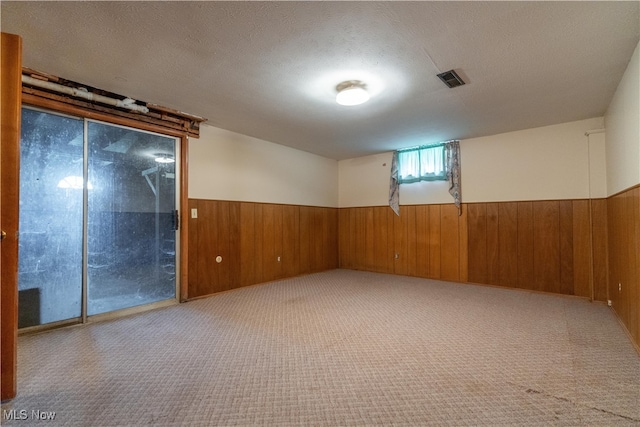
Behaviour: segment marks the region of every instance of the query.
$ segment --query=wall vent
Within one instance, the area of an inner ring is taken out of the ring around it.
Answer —
[[[458,75],[453,69],[448,71],[444,72],[437,75],[443,82],[447,87],[452,88],[466,84]]]

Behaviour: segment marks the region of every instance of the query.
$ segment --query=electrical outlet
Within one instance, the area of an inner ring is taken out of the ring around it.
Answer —
[[[622,288],[622,286],[620,282],[619,284],[619,292],[621,292]]]
[[[612,306],[612,302],[613,301],[609,300],[608,299],[607,304],[610,308]]]
[[[395,253],[394,257],[395,259],[399,259],[399,255],[400,257],[399,253]]]
[[[279,255],[277,258],[277,262],[281,262],[281,258]]]

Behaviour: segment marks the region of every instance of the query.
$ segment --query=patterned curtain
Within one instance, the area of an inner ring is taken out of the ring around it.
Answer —
[[[460,173],[460,154],[459,141],[450,141],[445,146],[447,169],[447,178],[449,179],[450,185],[449,192],[454,199],[454,203],[458,209],[459,216],[462,214],[461,205],[461,196]]]
[[[396,214],[396,215],[400,216],[399,201],[399,190],[398,167],[398,152],[394,151],[392,155],[391,171],[389,189],[389,204],[391,208]]]

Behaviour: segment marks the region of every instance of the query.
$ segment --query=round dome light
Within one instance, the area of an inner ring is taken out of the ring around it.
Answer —
[[[359,81],[346,81],[339,84],[336,88],[338,92],[336,98],[336,102],[341,105],[350,106],[358,105],[368,101],[370,97],[363,83]]]

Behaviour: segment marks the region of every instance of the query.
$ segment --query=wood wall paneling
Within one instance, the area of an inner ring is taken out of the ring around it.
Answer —
[[[357,263],[357,249],[356,242],[358,236],[356,232],[357,213],[357,209],[347,209],[347,212],[349,212],[348,218],[347,233],[348,259],[347,257],[348,262],[343,266],[346,268],[359,269],[359,265]]]
[[[240,274],[240,259],[242,255],[240,225],[241,209],[237,203],[223,202],[215,203],[199,200],[189,200],[189,209],[196,208],[199,216],[190,220],[189,227],[189,298],[196,297],[235,288],[241,283]],[[220,262],[215,261],[218,256],[223,260]]]
[[[322,208],[329,220],[328,222],[329,226],[329,234],[325,246],[325,250],[327,254],[327,261],[326,270],[338,268],[339,264],[338,228],[338,224],[339,218],[337,209],[331,208]]]
[[[518,282],[517,287],[524,289],[534,289],[533,281],[534,273],[534,238],[533,215],[533,202],[517,202],[517,215],[518,263],[517,269],[518,273]]]
[[[636,346],[640,349],[640,187],[636,187],[607,199],[607,216],[609,249],[608,256],[608,297],[612,302],[612,306],[631,336]]]
[[[607,209],[604,200],[560,200],[554,201],[479,203],[467,205],[467,261],[460,264],[468,267],[467,278],[471,282],[522,288],[569,295],[577,295],[591,298],[591,287],[595,276],[600,283],[606,280],[607,273],[606,258],[607,235],[606,224]],[[607,287],[601,284],[597,299],[604,300]],[[591,233],[598,242],[598,248],[593,248],[592,256]],[[588,214],[592,204],[592,217]]]
[[[383,225],[386,230],[388,245],[386,255],[386,263],[388,273],[393,274],[395,270],[396,258],[395,260],[396,246],[396,237],[394,233],[394,221],[397,216],[393,210],[389,208],[378,208],[384,210],[384,218],[386,219]]]
[[[466,214],[460,217],[456,208],[452,205],[411,205],[402,207],[399,217],[387,206],[372,207],[340,208],[339,219],[338,246],[340,250],[339,267],[421,277],[440,278],[448,280],[460,280],[462,270],[466,281],[468,270],[466,264],[468,257],[466,248],[461,248],[462,241],[466,246]],[[464,231],[463,237],[460,230]]]
[[[569,295],[574,294],[574,254],[573,250],[574,232],[574,220],[573,216],[574,206],[574,202],[570,200],[559,201],[559,240],[560,270],[559,293]],[[585,269],[589,270],[589,264],[587,264]],[[589,258],[587,258],[586,262],[589,262]]]
[[[624,251],[619,250],[625,241],[624,230],[624,215],[623,196],[617,195],[608,200],[607,206],[608,210],[608,226],[609,246],[610,250],[609,255],[609,276],[608,297],[619,316],[623,319],[622,306],[620,303],[620,295],[618,289],[618,284],[621,283],[624,269],[625,260],[623,259]]]
[[[374,208],[364,208],[361,210],[364,229],[364,262],[363,269],[371,271],[375,271],[376,261],[374,242],[378,230],[374,229],[373,214]]]
[[[333,217],[334,209],[318,208],[321,213],[323,224],[323,233],[322,237],[323,245],[323,250],[322,257],[323,263],[321,267],[321,272],[335,267],[335,260],[334,260],[337,250],[336,248],[331,249],[332,242],[336,242],[334,235],[335,233],[335,221]]]
[[[316,272],[330,269],[337,268],[339,264],[338,253],[338,214],[337,210],[333,208],[315,207],[310,209],[311,215],[309,237],[312,241],[310,258],[311,272]],[[365,254],[361,246],[355,249],[360,251],[360,261],[363,265]],[[366,228],[362,228],[360,233],[366,233]]]
[[[486,203],[486,241],[487,263],[487,283],[493,285],[500,285],[500,261],[499,246],[500,224],[499,214],[500,212],[498,203]]]
[[[633,250],[634,238],[621,237],[620,247],[621,257],[625,262],[620,266],[621,270],[619,284],[622,285],[618,290],[619,296],[619,300],[623,317],[631,327],[630,299],[629,290],[629,283],[632,278],[632,274],[634,261],[632,254]],[[620,207],[621,211],[621,235],[628,232],[633,237],[634,229],[632,222],[634,211],[631,205],[632,191],[622,194]]]
[[[611,284],[610,292],[616,294],[613,304],[614,309],[619,316],[631,335],[636,338],[635,329],[639,328],[634,320],[637,316],[638,301],[633,298],[640,279],[635,252],[639,241],[636,235],[637,222],[635,218],[637,214],[636,209],[632,202],[634,196],[635,188],[617,196],[621,199],[617,205],[617,214],[615,219],[618,229],[618,238],[613,245],[614,256],[619,258],[617,265],[618,270],[615,274],[617,280]]]
[[[467,207],[462,206],[461,212],[458,223],[459,229],[460,255],[460,282],[468,282],[468,271],[469,273],[468,264],[468,234]]]
[[[238,286],[247,286],[258,282],[256,274],[256,253],[255,210],[255,204],[243,202],[240,205],[240,225],[239,229],[240,237],[240,267]]]
[[[283,205],[282,224],[282,272],[281,270],[282,277],[292,277],[300,273],[300,240],[299,236],[300,224],[300,211],[297,206],[287,205]]]
[[[340,268],[352,268],[351,261],[352,257],[349,244],[350,242],[350,216],[351,210],[347,209],[339,209],[339,217],[338,224],[339,234],[338,238],[339,244],[339,264]],[[377,227],[374,218],[374,226]],[[379,250],[377,246],[375,250]],[[302,221],[301,226],[302,228]]]
[[[189,245],[188,250],[189,254],[188,273],[189,280],[188,284],[187,297],[190,298],[195,297],[194,292],[196,292],[200,280],[199,273],[199,261],[198,259],[200,251],[198,244],[198,235],[200,231],[195,222],[198,218],[191,218],[190,214],[188,220],[190,222],[188,230],[189,235],[188,242]],[[197,211],[198,205],[198,200],[189,199],[188,205],[189,213],[193,210]]]
[[[593,241],[592,247],[593,253],[593,277],[594,299],[598,301],[605,302],[609,299],[607,290],[608,282],[608,256],[607,203],[607,199],[594,199],[592,202],[592,215],[593,221],[592,225]]]
[[[351,220],[351,223],[353,227],[353,231],[356,238],[355,243],[354,256],[355,254],[354,264],[356,269],[362,270],[366,270],[366,223],[365,219],[366,215],[366,208],[357,208],[353,213]]]
[[[498,211],[499,221],[498,237],[499,267],[499,284],[503,286],[518,288],[518,207],[517,203],[500,203]]]
[[[459,281],[460,275],[460,251],[459,247],[460,243],[459,238],[459,216],[457,207],[452,204],[441,205],[440,214],[441,212],[441,231],[440,258],[441,272],[440,276],[442,280]]]
[[[300,251],[300,255],[299,266],[301,274],[307,274],[312,271],[311,262],[311,245],[313,244],[312,237],[312,233],[313,220],[311,212],[313,208],[305,206],[301,206],[299,209]],[[349,252],[349,240],[346,241],[347,248],[345,248],[345,254]],[[347,233],[349,229],[347,225],[341,232]]]
[[[487,264],[487,224],[486,203],[478,204],[468,204],[467,209],[469,239],[468,237],[469,253],[468,267],[469,269],[469,282],[485,284],[488,283]]]
[[[271,281],[282,277],[282,264],[281,260],[282,256],[283,210],[281,205],[264,204],[263,207],[262,218],[263,222],[262,233],[262,239],[263,281]]]
[[[633,236],[634,241],[632,245],[634,249],[635,257],[633,265],[635,269],[629,275],[631,279],[628,285],[629,290],[630,288],[629,297],[630,310],[632,314],[631,318],[636,320],[631,320],[631,334],[635,337],[638,348],[640,348],[640,187],[636,187],[633,191],[633,198],[632,202],[633,218],[632,222],[634,231]]]
[[[205,232],[201,234],[201,240],[204,244],[203,258],[207,261],[202,263],[204,281],[201,284],[201,290],[202,294],[207,294],[224,290],[226,289],[220,286],[220,280],[219,280],[221,264],[230,262],[227,255],[223,250],[223,241],[224,235],[219,235],[219,226],[218,221],[220,221],[219,204],[205,204],[203,209],[206,216],[209,220],[204,224]],[[222,256],[222,262],[217,264],[216,260],[216,256]],[[209,268],[210,264],[214,268]]]
[[[630,322],[631,327],[629,328],[632,336],[635,338],[636,345],[640,350],[640,187],[636,187],[633,191],[631,211],[633,211],[632,227],[633,231],[633,242],[631,246],[634,248],[634,254],[633,271],[629,273],[630,280],[627,287],[629,290],[629,310],[631,311]]]
[[[429,238],[430,234],[429,221],[429,210],[427,205],[419,205],[415,207],[415,238],[416,264],[415,275],[419,277],[429,277],[430,273],[429,268]]]
[[[311,254],[310,258],[311,262],[311,272],[317,272],[322,270],[322,266],[324,263],[323,257],[324,253],[324,246],[323,241],[324,229],[322,213],[317,209],[312,209],[311,212],[310,230],[311,246]]]
[[[416,218],[417,220],[416,205],[407,206],[407,209],[404,221],[406,223],[405,227],[406,237],[406,266],[408,275],[416,277],[420,276],[418,273],[419,269],[418,264],[419,263],[418,256],[418,240],[416,231],[417,225]]]
[[[429,205],[429,264],[430,278],[437,279],[441,279],[441,233],[442,235],[441,226],[441,205]]]
[[[227,289],[233,289],[241,286],[241,272],[242,268],[241,259],[242,250],[241,245],[241,207],[239,202],[233,202],[229,204],[229,216],[230,220],[229,229],[229,257],[232,262],[228,264],[228,272],[229,272]]]
[[[196,276],[199,280],[194,283],[195,287],[193,292],[189,292],[190,297],[202,296],[214,292],[214,289],[217,285],[217,267],[215,267],[216,250],[217,236],[217,228],[213,222],[215,214],[215,205],[198,202],[197,205],[198,213],[197,224],[198,228],[194,261],[197,267],[197,271]]]
[[[336,268],[338,264],[338,237],[339,231],[338,210],[333,208],[243,202],[191,199],[188,207],[198,209],[198,217],[189,220],[189,299],[240,287],[288,277]],[[222,263],[215,262],[216,256],[222,256]]]
[[[625,316],[629,325],[629,331],[632,335],[636,335],[637,323],[637,310],[634,310],[634,305],[637,305],[636,292],[638,288],[638,279],[637,274],[632,273],[638,271],[636,252],[638,250],[637,227],[637,218],[638,214],[635,201],[636,197],[637,189],[625,192],[623,206],[625,219],[624,220],[624,230],[630,234],[630,238],[626,238],[623,245],[625,253],[624,257],[628,266],[624,266],[624,271],[621,277],[623,278],[621,292],[619,289],[621,303],[624,305]]]
[[[263,247],[264,237],[263,233],[264,225],[264,217],[263,212],[264,204],[255,204],[254,209],[254,220],[255,242],[254,240],[255,248],[255,257],[254,261],[255,265],[255,283],[260,283],[266,281],[264,277],[264,254]]]
[[[533,203],[534,235],[534,289],[539,291],[556,292],[559,288],[560,277],[559,246],[559,206],[557,202],[553,201],[541,201]]]
[[[372,207],[373,217],[373,228],[374,232],[373,245],[373,261],[374,259],[373,271],[384,273],[390,273],[393,271],[391,262],[392,256],[390,253],[393,249],[389,242],[389,234],[387,210],[391,210],[389,208],[379,207]]]
[[[591,297],[591,279],[592,275],[591,268],[591,246],[590,227],[589,204],[589,200],[577,200],[573,202],[573,236],[574,276],[574,294],[580,296]]]
[[[411,207],[409,206],[400,206],[400,216],[396,215],[392,216],[393,220],[392,224],[394,248],[394,273],[400,275],[408,275],[409,268],[408,237],[408,212]]]
[[[218,245],[214,246],[215,253],[223,257],[223,263],[216,263],[218,270],[215,292],[232,289],[231,283],[232,279],[233,265],[238,262],[237,258],[234,258],[235,252],[232,248],[237,242],[237,236],[233,240],[232,235],[237,227],[237,223],[231,219],[231,206],[229,202],[222,202],[217,205],[214,219],[215,223],[214,227],[218,238]]]

